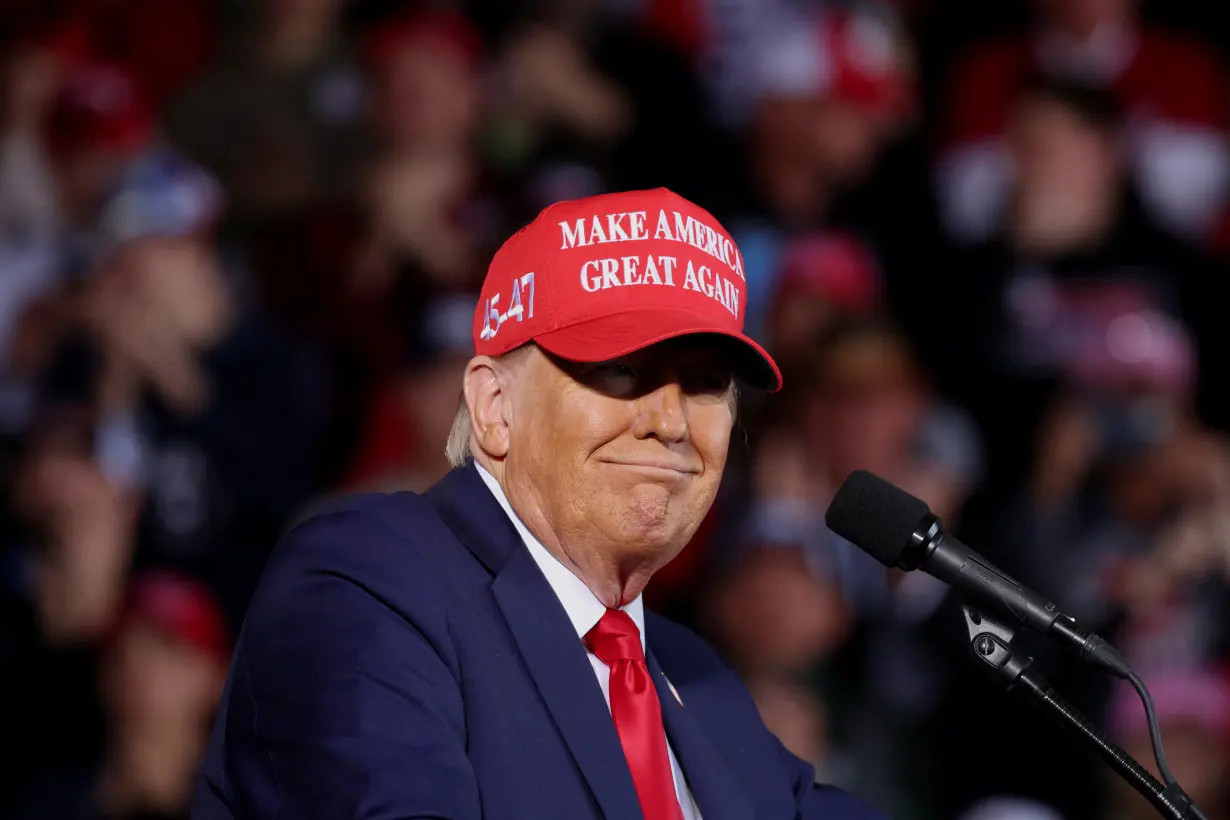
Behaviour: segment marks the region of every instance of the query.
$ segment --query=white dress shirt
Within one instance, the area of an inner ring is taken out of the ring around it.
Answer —
[[[562,604],[581,641],[606,612],[606,607],[581,580],[554,556],[533,536],[514,512],[496,479],[482,467],[475,463],[478,472],[514,525],[530,553]],[[684,820],[701,820],[699,810],[691,794],[680,766],[667,738],[667,747],[676,793],[681,807]],[[587,649],[588,656],[609,709],[609,667]],[[645,647],[643,599],[639,596],[622,608],[633,620],[638,629],[643,651]]]

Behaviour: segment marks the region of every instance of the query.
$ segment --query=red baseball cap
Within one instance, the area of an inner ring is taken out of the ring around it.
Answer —
[[[477,68],[481,59],[482,45],[481,37],[463,14],[448,10],[422,10],[380,22],[363,39],[363,54],[371,70],[377,73],[385,73],[399,53],[426,44],[443,48],[455,56],[469,69]]]
[[[97,62],[79,66],[70,72],[51,108],[46,126],[46,137],[49,148],[57,155],[96,150],[125,154],[137,151],[148,144],[154,133],[155,119],[154,114],[129,76],[121,69],[112,65]]]
[[[225,617],[218,602],[210,591],[197,581],[175,572],[153,569],[144,573],[133,580],[128,591],[128,596],[116,627],[117,634],[123,627],[136,621],[145,621],[167,635],[194,647],[223,663],[228,662],[231,649]]]
[[[904,55],[891,17],[884,13],[879,16],[845,12],[826,15],[820,30],[821,47],[828,56],[826,68],[829,92],[832,96],[860,105],[869,110],[894,115],[908,112],[911,96]]]
[[[839,233],[824,233],[808,235],[788,245],[784,252],[780,279],[777,290],[778,302],[804,295],[820,297],[847,311],[869,314],[880,306],[882,295],[882,280],[876,261],[867,246],[853,236]]]
[[[875,11],[828,10],[814,15],[779,37],[769,39],[758,60],[759,92],[771,97],[804,98],[823,97],[847,101],[870,113],[895,117],[909,113],[913,102],[913,91],[908,62],[896,17],[888,8]]]
[[[543,210],[531,223],[508,239],[492,259],[479,299],[473,330],[475,353],[500,356],[531,341],[565,360],[588,362],[611,360],[666,340],[692,334],[711,334],[729,342],[734,374],[754,387],[775,391],[781,387],[781,373],[767,351],[743,333],[747,288],[742,256],[724,228],[708,212],[665,188],[600,195],[556,203]]]

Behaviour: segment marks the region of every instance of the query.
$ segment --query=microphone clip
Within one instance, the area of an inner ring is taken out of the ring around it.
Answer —
[[[1031,665],[1034,660],[1030,657],[1018,657],[1011,648],[1017,631],[1006,620],[986,615],[980,607],[963,602],[961,606],[969,636],[971,650],[975,658],[1001,678],[1009,690],[1015,686],[1021,676]]]

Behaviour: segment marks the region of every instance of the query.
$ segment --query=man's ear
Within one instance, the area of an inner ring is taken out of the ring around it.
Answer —
[[[465,371],[463,387],[465,399],[470,413],[474,443],[490,458],[501,459],[507,455],[510,438],[508,423],[510,397],[502,384],[493,359],[487,356],[478,356],[469,361]]]

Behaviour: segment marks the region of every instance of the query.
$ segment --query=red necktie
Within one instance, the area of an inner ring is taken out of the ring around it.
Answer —
[[[585,637],[586,646],[610,668],[610,703],[612,715],[633,779],[645,820],[682,820],[682,814],[675,791],[659,700],[647,666],[637,626],[626,612],[609,609]]]

